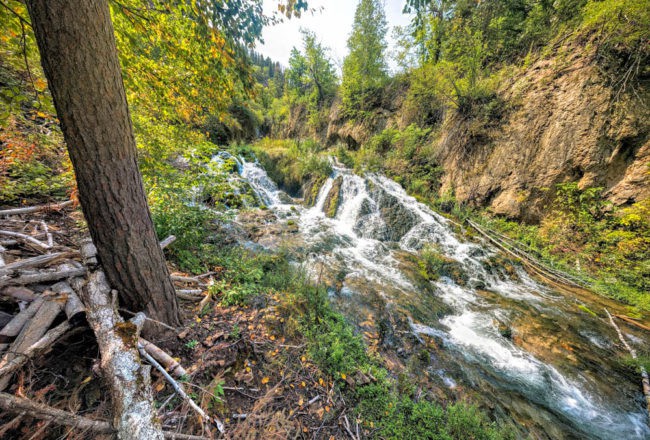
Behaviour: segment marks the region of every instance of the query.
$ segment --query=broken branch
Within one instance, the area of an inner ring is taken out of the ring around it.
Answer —
[[[98,434],[114,434],[115,430],[108,421],[91,419],[45,405],[36,403],[28,399],[15,396],[5,393],[0,392],[0,407],[7,411],[17,413],[24,413],[34,418],[49,420],[64,426],[70,426],[85,431],[91,431]],[[210,440],[205,437],[169,432],[163,432],[164,438],[168,440]]]
[[[142,344],[138,344],[138,348],[142,356],[153,366],[159,371],[180,397],[188,403],[192,409],[198,413],[203,420],[213,421],[220,433],[224,433],[224,425],[216,418],[210,418],[185,392],[181,385],[169,375],[169,373],[145,350]]]
[[[646,370],[643,365],[639,365],[640,370],[642,378],[642,384],[643,392],[645,397],[648,414],[650,418],[650,378]],[[630,346],[624,337],[620,329],[616,324],[612,316],[606,308],[605,310],[609,318],[609,321],[616,331],[620,340],[635,361],[638,357],[635,349]]]
[[[47,249],[51,249],[51,246],[36,239],[28,235],[11,231],[0,230],[0,235],[3,235],[11,237],[18,238],[35,245],[47,250]]]
[[[67,206],[71,205],[74,201],[67,201],[59,203],[21,208],[9,209],[0,211],[0,216],[16,215],[20,214],[24,214],[42,211],[47,210],[58,210]]]

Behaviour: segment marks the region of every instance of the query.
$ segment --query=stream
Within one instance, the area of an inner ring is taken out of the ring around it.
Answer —
[[[345,315],[392,366],[402,368],[417,357],[422,374],[443,399],[468,397],[500,419],[515,422],[522,438],[561,439],[650,439],[639,375],[620,364],[623,352],[615,332],[606,320],[586,312],[585,307],[602,316],[606,307],[613,313],[627,313],[624,306],[584,291],[561,292],[533,278],[518,265],[507,262],[492,246],[477,239],[463,238],[448,220],[408,195],[397,183],[379,174],[357,175],[338,164],[320,190],[314,207],[305,207],[276,187],[259,164],[240,160],[240,175],[248,181],[261,201],[275,214],[276,221],[298,226],[292,233],[260,244],[270,248],[290,247],[312,279],[326,284],[335,308]],[[451,263],[448,273],[430,282],[418,274],[417,255],[423,248],[433,248]],[[648,345],[647,335],[622,324],[626,338],[638,349]],[[338,191],[338,203],[331,209],[333,189]]]

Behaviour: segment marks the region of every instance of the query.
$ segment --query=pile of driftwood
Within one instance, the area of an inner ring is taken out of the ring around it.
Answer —
[[[121,439],[200,439],[205,437],[163,432],[155,417],[150,381],[150,366],[159,370],[172,386],[178,396],[184,399],[200,416],[202,420],[223,431],[221,423],[203,412],[185,393],[182,386],[171,376],[182,377],[187,374],[182,366],[167,353],[152,343],[140,337],[140,331],[147,317],[140,312],[126,322],[118,312],[117,292],[110,288],[96,258],[96,250],[90,239],[84,239],[75,247],[63,235],[60,241],[68,241],[67,245],[59,243],[52,226],[41,220],[28,220],[23,216],[40,211],[66,209],[72,202],[66,202],[61,204],[0,211],[0,300],[14,302],[14,314],[0,311],[0,409],[37,418],[95,433],[114,434]],[[36,356],[43,354],[71,329],[88,324],[95,334],[101,356],[101,370],[111,395],[114,419],[109,421],[91,419],[34,402],[5,392],[17,372]],[[197,290],[179,291],[180,295],[198,299]],[[160,243],[163,247],[174,241],[171,237]],[[177,277],[180,282],[192,282],[197,280]]]

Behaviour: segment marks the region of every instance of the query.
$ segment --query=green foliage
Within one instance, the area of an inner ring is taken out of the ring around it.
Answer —
[[[349,55],[344,59],[341,92],[343,109],[346,114],[353,118],[361,117],[376,104],[380,89],[387,81],[387,67],[384,53],[386,49],[385,37],[387,25],[382,3],[377,0],[361,0],[356,9],[352,32],[348,40]]]
[[[304,185],[311,180],[321,180],[328,177],[332,172],[332,167],[328,158],[322,151],[322,145],[312,140],[297,141],[287,140],[273,140],[266,138],[254,145],[254,149],[260,161],[273,181],[292,195],[299,195]]]
[[[624,208],[616,209],[603,201],[600,188],[579,189],[576,183],[558,184],[552,212],[538,226],[526,225],[495,218],[490,220],[489,225],[509,235],[525,245],[528,251],[538,255],[543,261],[582,278],[586,278],[596,292],[628,303],[643,311],[650,311],[650,281],[650,200],[646,199]]]
[[[650,9],[646,0],[611,0],[603,1],[589,0],[584,9],[584,17],[581,29],[581,33],[593,35],[597,46],[597,51],[600,63],[608,72],[612,84],[618,93],[632,91],[637,92],[639,79],[646,77],[650,71],[650,49],[648,42],[650,35]]]
[[[299,274],[294,273],[286,287],[287,293],[281,305],[281,311],[292,320],[296,320],[298,327],[294,330],[305,337],[310,358],[318,365],[321,370],[336,380],[355,416],[363,428],[373,432],[372,438],[439,439],[451,440],[455,438],[488,439],[505,439],[514,438],[510,431],[493,425],[475,406],[458,403],[444,407],[424,397],[416,401],[406,387],[400,387],[381,365],[380,360],[369,356],[361,338],[339,313],[333,310],[324,288],[311,285]],[[359,374],[371,378],[368,384],[349,386],[345,379],[350,379]]]

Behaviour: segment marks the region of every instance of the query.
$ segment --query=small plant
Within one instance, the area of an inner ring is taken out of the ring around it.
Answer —
[[[233,340],[239,340],[241,337],[241,330],[238,324],[239,323],[235,323],[229,335],[229,338]]]
[[[199,342],[197,340],[193,339],[194,340],[191,340],[185,344],[186,347],[193,350],[194,349],[197,347]]]

